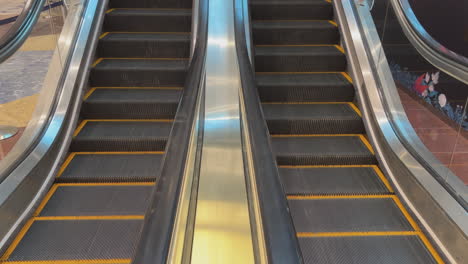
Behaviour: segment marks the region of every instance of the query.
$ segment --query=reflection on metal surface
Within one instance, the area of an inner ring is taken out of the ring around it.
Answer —
[[[5,208],[15,208],[8,213],[16,220],[6,223],[1,221],[9,221],[9,219],[0,219],[0,249],[2,251],[13,234],[29,216],[35,205],[45,194],[61,161],[59,157],[50,166],[48,172],[33,178],[28,178],[35,168],[44,158],[51,148],[61,129],[65,129],[67,135],[71,135],[74,128],[74,121],[77,117],[82,94],[82,90],[76,92],[75,87],[83,87],[76,81],[86,81],[79,79],[81,68],[91,64],[91,58],[83,58],[87,51],[87,42],[91,48],[96,44],[97,34],[94,23],[99,24],[102,17],[97,12],[103,12],[103,8],[107,5],[107,1],[77,0],[71,5],[68,16],[59,39],[59,43],[53,56],[35,112],[23,135],[14,148],[0,164],[0,173],[9,172],[9,167],[14,165],[13,171],[4,178],[0,178],[0,207]],[[69,136],[64,138],[58,156],[64,155],[68,149]],[[31,187],[28,193],[18,193],[18,187],[28,180]],[[22,156],[24,151],[29,148],[33,148],[26,158]],[[67,113],[71,115],[69,122],[63,123]],[[16,200],[19,203],[13,204]],[[23,160],[15,161],[19,158]]]
[[[200,170],[198,196],[192,252],[192,263],[254,263],[254,256],[245,179],[241,137],[239,95],[241,84],[236,52],[234,26],[234,5],[232,1],[224,0],[210,0],[209,7],[207,58],[206,58],[204,138],[202,148],[202,157]]]
[[[189,148],[187,156],[179,200],[177,207],[177,212],[174,225],[174,229],[171,240],[167,263],[172,264],[189,263],[189,256],[192,238],[190,232],[191,228],[187,225],[193,224],[193,216],[196,203],[196,185],[198,175],[200,152],[198,146],[201,140],[199,135],[203,132],[200,130],[202,93],[199,93],[197,99],[195,114],[192,126],[190,138]],[[201,83],[203,84],[204,80],[202,79]],[[199,89],[202,90],[203,86]]]
[[[10,138],[17,134],[18,130],[18,128],[11,126],[6,126],[0,125],[0,140],[2,140]]]
[[[428,233],[448,260],[453,263],[461,262],[468,257],[466,250],[468,242],[466,238],[468,227],[468,216],[462,207],[409,152],[399,136],[396,127],[402,124],[395,124],[391,115],[401,116],[405,114],[401,109],[395,108],[396,89],[387,64],[383,66],[382,51],[381,44],[379,40],[368,9],[360,6],[355,6],[353,0],[334,2],[346,46],[348,59],[352,73],[368,135],[372,142],[384,170],[393,183],[396,192],[413,212]],[[389,91],[392,86],[394,91]]]

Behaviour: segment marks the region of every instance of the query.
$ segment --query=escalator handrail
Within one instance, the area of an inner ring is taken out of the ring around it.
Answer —
[[[263,112],[255,80],[253,65],[250,55],[254,52],[251,48],[250,38],[245,37],[250,33],[250,17],[245,9],[248,8],[247,0],[236,0],[235,28],[237,52],[242,85],[243,102],[247,116],[247,124],[249,133],[250,149],[252,153],[254,176],[256,183],[265,244],[268,263],[287,263],[294,264],[303,262],[298,240],[296,236],[296,232],[293,224],[285,194],[270,141],[270,136]]]
[[[463,260],[466,255],[468,224],[466,211],[462,206],[433,176],[429,170],[408,150],[409,146],[403,141],[398,131],[398,127],[404,126],[409,122],[400,118],[406,117],[399,102],[400,108],[394,109],[399,99],[387,60],[383,55],[383,49],[369,10],[367,6],[355,5],[355,0],[333,2],[344,41],[350,69],[358,101],[366,128],[367,135],[373,146],[381,168],[391,182],[396,194],[412,212],[422,227],[424,233],[430,237],[439,250],[450,263],[458,263],[454,259]],[[393,115],[400,119],[395,121]]]
[[[416,17],[408,1],[409,0],[390,0],[398,21],[405,35],[422,56],[437,68],[466,84],[468,84],[468,58],[449,50],[433,38],[424,28]]]
[[[187,164],[186,162],[190,146],[190,138],[193,122],[196,117],[196,110],[197,100],[203,78],[203,72],[205,60],[208,27],[207,20],[208,1],[202,0],[198,0],[193,2],[198,5],[198,10],[194,9],[198,14],[194,16],[193,22],[196,26],[192,38],[196,38],[192,43],[194,47],[184,87],[184,91],[181,97],[162,163],[163,164],[159,176],[156,180],[156,185],[151,198],[151,203],[147,210],[144,223],[141,237],[135,254],[132,263],[145,264],[164,264],[168,262],[170,251],[171,241],[175,231],[174,227],[177,215],[178,201],[180,200],[182,183]]]
[[[17,51],[26,40],[28,38],[42,11],[46,0],[27,0],[24,7],[22,11],[11,28],[7,32],[7,33],[0,38],[0,63],[4,61]]]
[[[58,41],[59,45],[55,50],[32,118],[19,141],[0,164],[0,214],[5,217],[0,218],[0,254],[5,251],[8,245],[30,217],[38,204],[46,194],[52,183],[62,161],[67,152],[77,122],[84,89],[87,83],[89,73],[88,69],[92,62],[94,53],[103,19],[108,0],[99,1],[86,0],[72,6],[66,19]]]

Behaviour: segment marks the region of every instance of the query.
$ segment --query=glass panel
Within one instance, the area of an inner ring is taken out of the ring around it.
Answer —
[[[392,7],[388,0],[375,1],[371,12],[389,64],[405,112],[415,132],[429,151],[443,164],[443,169],[438,168],[442,175],[438,175],[443,181],[452,182],[454,174],[462,180],[468,186],[468,122],[466,114],[468,91],[468,86],[434,67],[421,56],[405,36],[396,17]],[[435,168],[441,164],[428,164]]]
[[[18,133],[14,136],[8,139],[0,140],[0,161],[10,151],[21,135],[30,120],[38,98],[41,91],[43,82],[48,70],[51,59],[57,47],[57,41],[63,26],[65,11],[62,1],[50,0],[45,3],[43,11],[28,38],[17,52],[7,60],[0,64],[0,127],[11,126],[18,128]],[[24,5],[25,0],[0,0],[0,14],[9,14],[4,16],[0,16],[0,34],[4,33],[12,26],[14,22],[6,23],[2,25],[2,20],[7,22],[14,19],[21,12]]]

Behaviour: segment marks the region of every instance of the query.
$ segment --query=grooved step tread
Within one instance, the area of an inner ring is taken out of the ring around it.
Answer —
[[[284,188],[287,195],[325,195],[338,194],[342,195],[365,194],[387,194],[390,192],[382,181],[373,167],[338,167],[294,168],[279,168],[279,173],[281,177]]]
[[[260,73],[256,75],[256,80],[259,91],[260,98],[262,102],[302,102],[313,101],[339,102],[352,101],[354,98],[354,88],[350,82],[340,73],[330,73],[288,74]]]
[[[117,58],[104,58],[101,62],[97,63],[97,64],[93,69],[94,71],[115,70],[141,71],[144,70],[153,70],[176,71],[186,71],[188,66],[188,59],[162,59],[164,58],[156,59],[139,59]]]
[[[102,103],[113,103],[117,104],[122,103],[155,103],[153,104],[162,103],[178,103],[181,95],[182,91],[177,89],[157,89],[159,88],[151,89],[141,88],[135,87],[137,88],[99,88],[95,89],[85,101],[85,102],[97,104]]]
[[[291,46],[286,45],[284,46],[280,45],[276,46],[275,44],[270,46],[255,46],[255,55],[258,56],[326,56],[339,55],[344,57],[344,54],[333,45],[309,45],[299,46],[289,45]]]
[[[108,88],[100,88],[96,89],[92,89],[90,95],[84,102],[82,108],[82,114],[84,118],[93,119],[171,119],[175,117],[182,90],[178,89],[148,89],[130,88],[126,89]]]
[[[64,169],[57,179],[58,182],[134,182],[153,181],[157,178],[163,157],[163,153],[116,153],[112,154],[94,153],[79,154],[72,154],[71,160],[68,164],[64,164]]]
[[[414,236],[375,236],[365,237],[361,236],[357,237],[300,237],[298,238],[305,264],[326,264],[330,263],[341,264],[355,263],[366,264],[393,264],[436,263],[425,247],[419,237]]]
[[[336,134],[340,133],[345,134],[356,134],[365,132],[361,118],[355,110],[347,103],[312,104],[304,103],[290,103],[284,104],[271,103],[267,104],[263,104],[263,111],[271,134]]]
[[[170,0],[134,0],[130,1],[126,0],[112,0],[109,5],[113,8],[189,8],[193,5],[191,0],[176,0],[178,1]]]
[[[273,150],[277,157],[278,165],[337,165],[374,164],[376,161],[374,156],[359,136],[324,136],[319,135],[315,136],[296,136],[278,137],[274,136],[271,141]]]
[[[264,20],[262,21],[253,21],[252,23],[253,43],[257,45],[272,44],[280,44],[284,45],[289,44],[338,44],[339,42],[339,35],[338,28],[330,22],[325,20],[297,21],[272,21]]]
[[[126,57],[149,58],[155,58],[159,57],[166,58],[185,58],[189,57],[190,37],[190,33],[121,33],[107,32],[102,35],[98,47],[98,53],[99,57]]]
[[[60,220],[50,221],[38,220],[34,221],[28,231],[10,256],[9,261],[16,261],[79,260],[85,264],[84,260],[97,259],[131,259],[135,251],[143,222],[142,218],[141,220]]]
[[[251,10],[251,16],[254,21],[259,19],[266,20],[275,20],[292,19],[297,20],[326,19],[333,19],[333,9],[332,4],[324,0],[291,0],[287,1],[279,0],[270,1],[266,0],[256,0],[250,2]]]
[[[106,12],[107,16],[163,16],[192,16],[192,10],[183,8],[173,8],[175,9],[167,8],[114,8],[116,9],[111,9]]]
[[[182,87],[185,82],[185,78],[188,65],[188,60],[176,59],[165,60],[163,59],[109,59],[107,58],[101,61],[97,60],[97,65],[92,69],[90,77],[90,85],[97,87],[105,87],[109,86],[113,87],[117,86],[130,87],[128,86],[136,87],[141,86],[146,87],[169,86],[177,86]]]
[[[112,9],[106,12],[103,28],[104,32],[120,31],[121,32],[187,32],[191,31],[191,17],[192,9],[147,9],[131,8],[129,9]]]
[[[361,198],[359,199],[347,198],[341,199],[298,199],[288,200],[289,205],[296,230],[299,233],[309,232],[313,233],[324,232],[377,232],[400,231],[414,231],[392,198]]]
[[[346,57],[336,46],[332,45],[294,46],[276,46],[255,46],[255,67],[257,72],[318,72],[341,71],[346,71]]]
[[[124,215],[144,215],[154,186],[150,185],[96,185],[59,185],[39,215],[40,216],[101,216]]]
[[[71,147],[72,151],[164,151],[167,140],[172,126],[172,122],[130,121],[114,121],[108,122],[104,121],[87,122],[75,137]]]

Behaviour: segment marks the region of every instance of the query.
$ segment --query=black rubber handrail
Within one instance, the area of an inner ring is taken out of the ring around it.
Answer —
[[[425,58],[436,67],[463,82],[468,84],[468,58],[445,47],[437,41],[426,31],[417,18],[408,1],[409,0],[390,0],[391,5],[393,6],[394,12],[401,27],[402,27],[403,31],[407,37],[421,54]]]
[[[167,262],[176,216],[177,209],[185,167],[193,121],[195,117],[196,103],[201,84],[205,59],[207,36],[208,1],[200,0],[199,5],[198,23],[197,36],[191,36],[197,38],[196,45],[189,68],[185,84],[183,95],[182,95],[167,145],[166,151],[162,162],[162,166],[160,174],[156,181],[157,183],[151,199],[151,203],[146,213],[141,237],[132,263],[139,264],[164,264]]]
[[[250,61],[247,48],[246,35],[244,20],[249,20],[249,17],[244,17],[243,6],[242,0],[236,0],[235,7],[236,11],[235,22],[236,43],[239,66],[241,78],[245,109],[248,117],[247,122],[252,150],[252,155],[256,184],[258,193],[267,253],[268,263],[275,264],[284,264],[282,263],[295,264],[302,263],[303,261],[295,229],[293,224],[283,186],[281,182],[275,158],[272,149],[270,141],[270,136],[261,105],[254,75],[254,71]]]
[[[7,59],[18,50],[28,37],[37,21],[40,14],[43,10],[45,0],[27,0],[23,9],[21,13],[17,18],[14,24],[7,32],[7,33],[0,38],[0,63]]]

